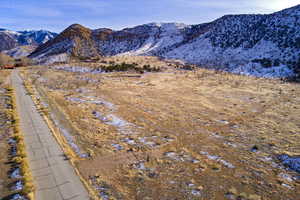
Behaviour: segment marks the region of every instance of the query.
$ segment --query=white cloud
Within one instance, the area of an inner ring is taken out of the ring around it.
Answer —
[[[294,6],[300,4],[300,0],[256,0],[257,4],[258,5],[262,7],[269,8],[271,10],[277,11]]]
[[[247,11],[259,13],[260,12],[269,13],[291,7],[300,4],[300,0],[227,0],[217,1],[209,0],[211,1],[201,0],[174,0],[180,5],[185,6],[204,8],[219,9],[223,9],[229,11],[234,11],[234,13],[240,13],[247,12]]]

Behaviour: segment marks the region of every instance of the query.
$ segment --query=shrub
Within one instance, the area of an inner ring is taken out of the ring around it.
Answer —
[[[196,68],[194,66],[190,65],[183,65],[185,66],[181,67],[181,69],[186,70],[193,70]]]
[[[19,157],[20,156],[16,156],[12,158],[12,162],[13,162],[17,164],[21,164],[23,162],[23,158]]]
[[[108,66],[101,66],[102,69],[106,72],[118,72],[131,71],[135,71],[140,73],[149,72],[155,72],[160,71],[160,69],[155,67],[153,68],[149,65],[144,65],[143,67],[139,67],[137,63],[135,63],[129,64],[124,62],[120,64],[112,64]]]
[[[280,65],[280,61],[281,60],[277,59],[275,60],[273,65],[275,66],[279,66]]]
[[[271,60],[267,58],[264,58],[260,59],[255,59],[251,61],[255,63],[260,63],[263,67],[267,68],[272,67],[272,60]]]
[[[26,57],[23,57],[19,59],[16,59],[15,64],[16,67],[20,67],[32,65],[33,63],[33,62],[30,58]]]

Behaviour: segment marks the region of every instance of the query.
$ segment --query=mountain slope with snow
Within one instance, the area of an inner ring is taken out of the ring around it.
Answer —
[[[41,45],[29,56],[41,62],[49,63],[54,62],[60,62],[68,60],[68,56],[79,58],[79,59],[96,58],[101,57],[96,48],[94,40],[92,38],[92,34],[93,34],[92,30],[78,24],[73,24],[65,30],[52,40],[50,40],[44,44]]]
[[[110,29],[104,28],[93,30],[77,25],[73,25],[63,32],[56,38],[47,42],[30,55],[31,57],[40,60],[47,60],[48,56],[61,58],[76,57],[93,57],[119,55],[142,55],[157,56],[169,59],[180,59],[188,63],[196,64],[202,67],[210,68],[243,74],[267,77],[286,77],[293,76],[300,73],[300,5],[282,11],[267,15],[230,15],[224,16],[212,22],[198,25],[188,25],[176,23],[152,23],[124,29],[119,31],[114,31]]]
[[[6,54],[12,57],[17,59],[19,58],[26,57],[32,53],[36,48],[36,46],[32,45],[26,45],[24,46],[18,46],[12,49],[3,51]]]
[[[280,12],[269,15],[232,15],[221,18],[212,23],[212,28],[201,36],[186,43],[177,48],[171,50],[162,57],[181,59],[186,61],[204,66],[243,74],[270,77],[293,76],[294,72],[299,73],[300,63],[300,12],[300,5]]]
[[[21,46],[29,45],[33,46],[37,46],[41,44],[45,43],[50,40],[57,36],[57,34],[55,33],[43,30],[35,31],[34,30],[30,31],[12,31],[4,29],[0,29],[0,51],[9,50]]]

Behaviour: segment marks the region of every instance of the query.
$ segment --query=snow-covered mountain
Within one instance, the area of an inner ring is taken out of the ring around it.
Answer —
[[[26,45],[37,46],[41,44],[45,43],[50,40],[57,36],[57,34],[55,33],[43,30],[33,31],[35,30],[25,31],[12,31],[4,29],[0,29],[0,51],[6,50],[10,50],[17,47]]]
[[[198,25],[188,25],[176,23],[152,23],[124,29],[119,31],[115,31],[105,28],[91,30],[80,25],[72,25],[57,37],[40,46],[31,56],[38,60],[49,61],[50,56],[51,62],[62,61],[72,56],[81,58],[117,55],[148,55],[157,56],[170,59],[180,59],[188,63],[192,63],[204,67],[217,69],[249,75],[269,77],[286,77],[300,74],[300,5],[282,11],[267,15],[230,15],[224,16],[212,22]]]

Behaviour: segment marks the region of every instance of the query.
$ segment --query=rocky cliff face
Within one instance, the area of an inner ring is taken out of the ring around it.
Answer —
[[[218,69],[242,74],[269,77],[283,77],[292,76],[300,72],[300,6],[296,6],[285,10],[268,15],[230,15],[222,17],[212,22],[198,25],[188,25],[176,23],[152,23],[124,29],[120,31],[115,31],[105,28],[93,30],[77,25],[73,25],[67,29],[54,39],[39,47],[30,57],[39,59],[46,59],[47,56],[60,56],[92,57],[118,55],[146,55],[157,56],[170,59],[180,59],[188,63],[192,63],[204,67]]]

